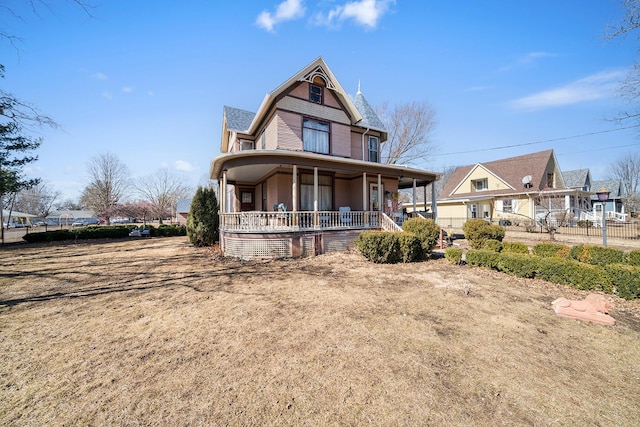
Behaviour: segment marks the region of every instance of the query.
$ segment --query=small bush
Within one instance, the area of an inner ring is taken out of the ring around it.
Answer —
[[[528,254],[518,253],[511,253],[503,251],[495,267],[500,271],[520,277],[531,278],[535,277],[537,271],[539,258]]]
[[[571,248],[570,254],[570,258],[588,264],[605,266],[606,265],[625,262],[625,255],[623,251],[618,249],[594,245],[584,245],[580,244]]]
[[[615,293],[620,297],[629,300],[640,298],[640,268],[628,265],[618,264],[613,264],[605,266],[605,270],[609,277],[615,288]]]
[[[640,250],[632,250],[625,255],[625,263],[629,265],[636,266],[640,266]]]
[[[185,226],[181,225],[174,224],[170,225],[166,224],[162,224],[157,227],[152,229],[152,236],[166,237],[181,236],[185,236],[187,235]]]
[[[402,258],[398,236],[401,232],[366,231],[361,233],[354,241],[356,248],[370,261],[377,263],[398,263]]]
[[[498,263],[500,257],[499,253],[491,251],[479,250],[472,250],[467,251],[466,258],[466,262],[471,266],[475,266],[484,267],[492,269],[495,269]]]
[[[592,221],[588,220],[580,220],[577,222],[577,226],[582,228],[589,227],[593,227],[594,225],[594,223]]]
[[[566,245],[563,244],[548,242],[536,244],[533,248],[533,254],[542,257],[554,257],[567,258],[570,252],[570,248]]]
[[[600,290],[606,292],[612,292],[613,286],[610,278],[600,266],[589,265],[570,259],[555,257],[539,258],[536,277],[550,282],[568,285],[581,290]]]
[[[527,245],[521,242],[502,242],[502,253],[509,253],[530,254],[529,249]]]
[[[424,253],[421,239],[413,233],[403,232],[399,232],[397,236],[402,259],[401,259],[404,263],[417,261],[423,259]]]
[[[427,258],[432,253],[433,249],[438,243],[440,235],[440,227],[432,219],[416,218],[411,218],[402,223],[402,229],[406,232],[412,233],[420,239],[423,253],[423,258]]]
[[[492,225],[485,220],[476,218],[468,220],[463,224],[463,230],[465,237],[469,242],[472,248],[477,249],[482,248],[485,242],[490,239],[502,241],[505,235],[505,230],[501,227],[496,225]]]
[[[458,248],[447,248],[445,251],[445,259],[446,259],[453,264],[457,264],[458,265],[462,263],[462,257],[463,253],[462,249]]]
[[[499,240],[489,239],[484,242],[484,243],[482,247],[483,250],[488,250],[496,252],[501,252],[503,249],[502,241],[501,243]]]

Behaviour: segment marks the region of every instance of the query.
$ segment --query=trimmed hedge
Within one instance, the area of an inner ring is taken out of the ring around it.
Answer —
[[[462,249],[458,248],[449,248],[445,249],[445,259],[446,259],[453,264],[458,264],[458,265],[462,263],[462,257],[463,253]]]
[[[512,253],[503,251],[503,252],[497,261],[496,268],[498,270],[519,277],[531,278],[535,277],[538,266],[538,262],[539,258],[528,254],[518,253]]]
[[[629,265],[636,266],[640,266],[640,250],[632,250],[625,255],[625,263]]]
[[[585,245],[579,244],[571,248],[570,255],[571,258],[578,261],[594,265],[599,265],[603,266],[616,263],[625,263],[625,253],[621,250],[607,247],[592,245]]]
[[[503,243],[498,240],[493,239],[489,239],[484,242],[484,243],[482,247],[483,250],[488,250],[496,252],[501,252],[503,249]]]
[[[570,247],[564,244],[547,242],[536,244],[533,248],[533,254],[542,257],[558,257],[565,258],[569,257]]]
[[[521,242],[502,242],[502,252],[505,253],[513,253],[528,254],[530,253],[529,249],[527,245]]]
[[[68,240],[83,240],[109,238],[115,239],[128,237],[131,230],[137,227],[133,225],[120,225],[116,226],[94,226],[82,227],[70,230],[58,230],[25,234],[22,239],[29,243],[61,241]],[[177,225],[160,225],[157,229],[151,225],[146,225],[150,232],[150,236],[160,236],[165,237],[186,235],[186,227]]]
[[[490,239],[502,241],[505,235],[505,229],[497,225],[492,225],[488,222],[486,220],[475,218],[466,221],[463,225],[463,231],[465,236],[472,248],[477,249],[482,248],[485,242]]]
[[[423,253],[422,257],[426,259],[432,252],[434,247],[438,244],[440,235],[440,227],[432,219],[416,218],[410,218],[403,222],[402,229],[406,232],[414,234],[420,239]]]
[[[384,263],[411,262],[421,259],[422,255],[422,242],[418,237],[411,233],[403,232],[395,232],[373,231],[362,232],[354,241],[355,247],[369,260],[375,263]]]
[[[610,279],[615,285],[615,293],[620,297],[629,300],[640,298],[640,268],[638,267],[620,264],[606,265],[604,268]]]
[[[577,289],[599,291],[616,294],[620,297],[626,299],[640,298],[640,267],[621,264],[595,265],[583,263],[573,259],[552,256],[546,257],[539,256],[504,252],[500,253],[480,250],[469,250],[466,255],[467,263],[472,266],[486,267],[520,277],[537,278],[560,284],[568,285]]]

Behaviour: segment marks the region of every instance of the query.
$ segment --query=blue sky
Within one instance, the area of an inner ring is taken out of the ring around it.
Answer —
[[[147,176],[165,167],[183,176],[186,183],[194,186],[207,180],[210,159],[219,154],[223,105],[256,111],[265,95],[317,57],[322,56],[347,92],[354,96],[360,82],[362,92],[373,107],[386,102],[390,105],[426,100],[436,109],[437,125],[432,139],[440,151],[428,162],[416,165],[432,171],[554,148],[562,170],[590,168],[594,179],[606,178],[607,166],[620,156],[639,149],[638,129],[616,130],[629,125],[609,121],[630,107],[614,92],[638,55],[636,37],[627,37],[608,42],[603,37],[608,27],[619,22],[624,13],[618,0],[549,1],[545,0],[496,1],[462,0],[456,2],[391,0],[184,1],[94,1],[89,16],[73,2],[52,2],[49,9],[41,7],[34,14],[27,1],[16,1],[13,17],[2,11],[1,29],[22,39],[13,46],[4,40],[0,45],[1,62],[6,66],[3,89],[35,105],[62,125],[60,130],[42,129],[38,134],[44,138],[37,162],[28,167],[28,175],[42,177],[49,187],[62,192],[64,197],[77,198],[88,181],[87,162],[94,156],[108,152],[114,154],[129,167],[134,177]]]

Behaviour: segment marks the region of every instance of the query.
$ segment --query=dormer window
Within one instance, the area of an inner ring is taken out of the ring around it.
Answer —
[[[475,191],[484,191],[488,190],[488,180],[489,179],[485,178],[484,179],[474,180],[471,181],[472,185],[472,190]]]
[[[312,102],[320,104],[324,103],[323,102],[323,87],[318,85],[312,84],[310,84],[309,100]]]
[[[254,150],[255,148],[255,146],[254,141],[246,140],[240,140],[240,149],[241,151]]]

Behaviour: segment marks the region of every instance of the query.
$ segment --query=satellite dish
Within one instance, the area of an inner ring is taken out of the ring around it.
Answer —
[[[525,188],[529,188],[533,185],[531,185],[532,177],[531,175],[528,175],[522,178],[522,183],[524,184]]]

